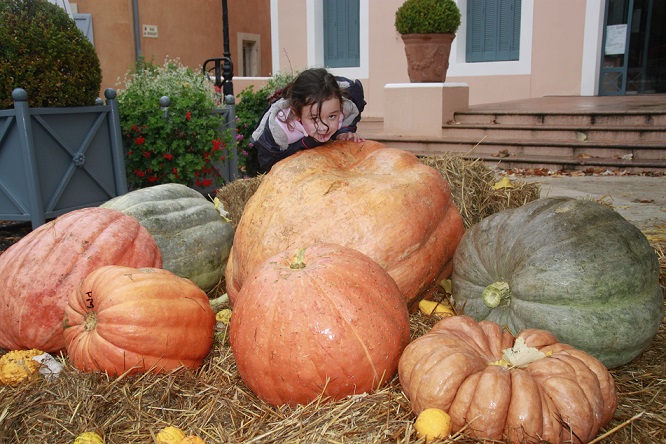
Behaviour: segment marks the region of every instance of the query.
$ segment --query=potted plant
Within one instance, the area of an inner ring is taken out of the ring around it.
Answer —
[[[127,191],[116,92],[110,88],[105,91],[106,103],[97,99],[101,84],[101,69],[95,49],[63,9],[44,0],[2,0],[0,4],[0,118],[0,220],[31,221],[33,229],[50,219],[79,208],[98,205]]]
[[[408,65],[408,75],[412,83],[425,82],[445,82],[449,64],[448,60],[452,43],[461,21],[460,11],[454,0],[406,0],[397,10],[395,16],[395,26],[405,45],[405,49]]]

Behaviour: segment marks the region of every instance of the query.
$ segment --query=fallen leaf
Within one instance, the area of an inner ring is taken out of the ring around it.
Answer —
[[[512,188],[514,187],[508,177],[505,177],[490,187],[495,190],[496,190],[508,188]]]
[[[509,151],[507,150],[502,150],[495,154],[493,154],[493,157],[501,157],[499,158],[509,157],[510,155]]]
[[[445,293],[451,294],[452,290],[452,284],[450,279],[444,279],[439,282],[440,286],[447,292]]]

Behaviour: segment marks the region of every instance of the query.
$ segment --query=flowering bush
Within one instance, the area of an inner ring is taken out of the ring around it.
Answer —
[[[252,177],[257,175],[258,166],[257,150],[251,145],[251,137],[268,105],[279,99],[282,89],[291,81],[295,78],[298,73],[279,73],[272,77],[266,85],[255,92],[253,84],[238,94],[239,102],[236,107],[236,132],[237,148],[239,155],[239,168],[240,172],[247,176]]]
[[[219,116],[211,114],[216,98],[214,89],[204,75],[193,71],[176,60],[167,59],[161,67],[142,60],[128,73],[118,94],[121,125],[126,156],[128,186],[133,189],[164,183],[178,183],[203,188],[221,184],[221,178],[212,163],[225,159],[228,154],[227,146],[231,139],[228,131],[220,133],[222,122]],[[161,108],[159,101],[162,96],[170,97],[169,108]]]

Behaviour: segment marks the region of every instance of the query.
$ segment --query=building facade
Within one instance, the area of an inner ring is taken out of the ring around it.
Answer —
[[[469,84],[469,104],[490,103],[552,95],[597,95],[665,93],[666,86],[666,2],[655,0],[456,0],[462,15],[462,22],[453,44],[446,82]],[[329,66],[334,73],[360,79],[366,88],[368,105],[364,114],[371,117],[383,117],[384,88],[386,84],[409,82],[402,40],[394,26],[395,12],[403,0],[336,0],[333,12],[325,0],[271,0],[272,58],[273,72],[304,68],[310,66]],[[342,39],[345,43],[336,46],[348,52],[331,64],[329,39]],[[357,21],[357,25],[341,27],[334,24],[342,20]],[[336,36],[335,32],[347,34],[347,38]]]
[[[403,42],[394,27],[395,13],[404,0],[198,0],[194,2],[179,0],[79,0],[70,3],[74,17],[93,41],[100,58],[103,74],[102,89],[118,86],[139,55],[155,63],[161,63],[166,57],[178,59],[197,70],[206,59],[224,56],[222,4],[228,3],[229,48],[234,65],[234,90],[236,94],[251,84],[262,85],[272,73],[296,71],[313,66],[326,66],[336,74],[359,79],[364,83],[367,103],[364,116],[382,118],[384,114],[384,91],[386,84],[409,83]],[[480,104],[553,95],[583,95],[666,94],[666,0],[456,0],[462,15],[462,21],[453,44],[447,82],[469,85],[469,104]]]

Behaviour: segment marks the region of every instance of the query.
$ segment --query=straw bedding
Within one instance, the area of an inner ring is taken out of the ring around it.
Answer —
[[[181,369],[162,375],[149,374],[111,378],[99,373],[82,373],[67,364],[59,378],[52,380],[39,379],[16,387],[0,386],[0,443],[71,443],[82,431],[96,431],[104,437],[107,444],[153,443],[156,435],[165,426],[174,425],[211,443],[418,443],[413,428],[414,416],[396,378],[387,386],[371,394],[358,395],[333,403],[320,399],[299,408],[273,408],[257,399],[240,380],[229,345],[227,327],[219,323],[215,344],[203,367],[196,371]],[[641,356],[625,366],[612,370],[618,389],[619,403],[614,419],[594,442],[613,443],[666,443],[666,332],[663,324],[657,337]],[[490,189],[496,181],[495,174],[481,163],[452,156],[421,159],[440,171],[450,184],[453,196],[467,227],[496,211],[521,205],[538,197],[540,188],[534,184],[514,183],[512,188]],[[234,222],[239,219],[245,203],[263,179],[259,177],[235,181],[217,192]],[[663,230],[657,229],[647,234],[660,259],[660,277],[662,285],[666,285],[666,241]],[[411,316],[412,338],[418,337],[430,329],[436,320],[416,313]],[[470,443],[475,441],[458,434],[442,442]],[[440,288],[434,298],[443,300],[449,296]],[[211,297],[225,293],[222,281]]]

